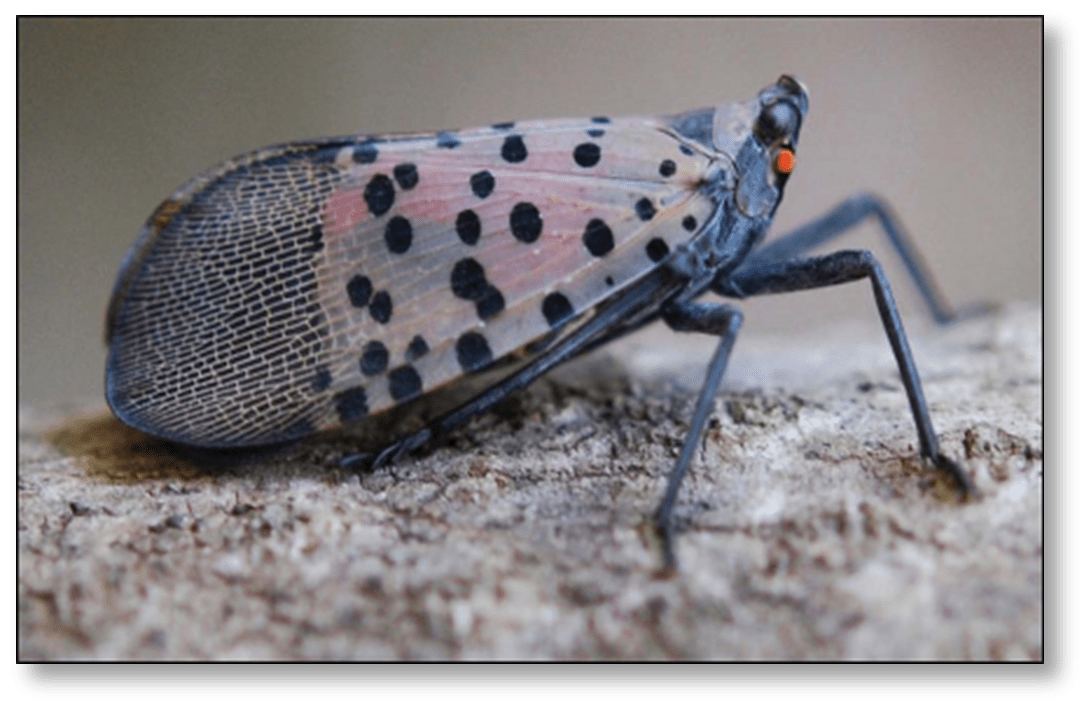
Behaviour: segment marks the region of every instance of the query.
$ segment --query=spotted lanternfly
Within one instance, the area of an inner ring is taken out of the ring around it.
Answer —
[[[671,566],[671,511],[684,473],[701,434],[741,322],[740,310],[729,304],[696,302],[707,291],[734,299],[869,279],[911,403],[923,458],[946,470],[966,494],[972,487],[960,467],[940,452],[899,315],[882,268],[867,251],[842,251],[810,258],[804,255],[871,214],[878,217],[939,321],[953,317],[909,241],[883,203],[867,194],[847,201],[828,215],[759,249],[791,172],[808,95],[801,83],[786,75],[751,100],[672,116],[529,121],[437,134],[337,138],[280,145],[236,158],[189,182],[158,207],[123,263],[107,314],[106,398],[124,423],[168,440],[209,448],[250,447],[288,441],[343,424],[356,423],[517,355],[526,361],[515,372],[376,456],[352,455],[346,464],[387,465],[477,415],[563,361],[660,318],[672,328],[720,337],[686,441],[655,518]]]

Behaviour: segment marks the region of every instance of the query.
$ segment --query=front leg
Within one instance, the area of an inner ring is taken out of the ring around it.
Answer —
[[[960,466],[940,451],[916,367],[889,283],[879,263],[868,250],[840,252],[809,258],[747,264],[733,273],[730,278],[747,295],[791,292],[829,286],[867,278],[871,281],[876,304],[905,387],[919,438],[921,456],[950,475],[961,491],[963,498],[975,493],[972,483]]]

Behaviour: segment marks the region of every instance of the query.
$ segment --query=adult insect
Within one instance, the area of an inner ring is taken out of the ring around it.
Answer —
[[[557,365],[659,318],[675,331],[709,334],[718,338],[688,434],[655,517],[669,567],[674,562],[672,510],[742,322],[741,312],[729,303],[696,301],[707,292],[738,299],[869,279],[906,390],[924,458],[949,474],[965,494],[972,486],[960,467],[940,451],[901,320],[883,269],[867,250],[805,256],[863,219],[876,215],[939,322],[954,317],[904,232],[879,200],[867,195],[848,200],[827,215],[760,248],[791,172],[808,96],[801,83],[785,75],[751,100],[669,117],[533,121],[436,134],[338,138],[281,145],[236,158],[189,182],[158,207],[123,263],[107,314],[106,396],[116,416],[131,426],[172,441],[209,448],[251,447],[293,440],[332,426],[365,422],[373,415],[520,356],[525,361],[517,371],[375,456],[351,455],[346,465],[386,466],[461,425]]]

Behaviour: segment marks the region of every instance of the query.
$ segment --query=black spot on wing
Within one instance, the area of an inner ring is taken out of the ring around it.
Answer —
[[[522,135],[511,135],[505,139],[501,149],[501,155],[506,162],[513,163],[518,163],[523,161],[528,157],[528,152],[523,139]]]
[[[402,254],[406,252],[410,249],[413,238],[413,232],[411,224],[405,217],[398,215],[390,219],[385,230],[385,239],[387,246],[391,253],[398,254]]]
[[[395,195],[393,184],[389,177],[383,174],[375,174],[364,189],[363,198],[372,214],[380,216],[386,213],[391,207],[394,201]]]
[[[372,318],[377,322],[383,324],[387,323],[391,319],[393,309],[391,295],[386,291],[380,291],[375,293],[369,304],[369,311]]]
[[[495,178],[489,171],[484,170],[474,174],[470,177],[470,188],[474,195],[481,199],[488,197],[494,189],[495,185]]]
[[[669,252],[669,246],[664,240],[659,237],[655,237],[646,244],[646,252],[649,259],[656,263],[666,258]]]
[[[338,393],[335,399],[338,415],[343,423],[351,423],[356,422],[366,417],[368,410],[367,396],[363,387],[354,387]]]
[[[398,403],[412,398],[420,394],[422,387],[422,381],[416,369],[411,365],[404,365],[391,371],[388,376],[390,396]]]
[[[418,184],[419,178],[416,166],[411,163],[405,163],[394,166],[394,178],[399,186],[406,191],[412,189]]]
[[[456,232],[463,243],[470,245],[475,245],[479,239],[481,232],[481,223],[477,214],[472,210],[464,210],[457,215],[455,227]]]
[[[505,300],[501,292],[495,287],[489,284],[483,297],[476,302],[478,317],[482,320],[487,320],[492,318],[503,310],[505,306]]]
[[[599,162],[601,155],[600,147],[594,143],[587,142],[577,145],[573,153],[574,161],[581,167],[587,168],[595,165]]]
[[[426,355],[429,351],[429,345],[422,336],[417,334],[408,345],[405,354],[406,361],[414,361]]]
[[[451,272],[451,289],[455,296],[462,299],[472,301],[476,304],[478,317],[484,320],[490,319],[502,311],[505,306],[505,301],[500,291],[488,282],[483,268],[479,262],[471,258],[466,258],[457,262]]]
[[[458,298],[475,301],[481,297],[488,284],[483,266],[477,260],[470,258],[459,260],[452,269],[450,278],[452,291]]]
[[[515,205],[509,216],[509,223],[512,234],[520,241],[526,243],[534,243],[540,236],[543,229],[543,221],[537,208],[530,202],[520,202]]]
[[[653,218],[657,211],[653,203],[649,198],[643,197],[636,203],[635,208],[636,213],[640,220],[644,221],[648,221]]]
[[[441,148],[452,149],[459,147],[461,143],[460,139],[452,133],[446,132],[442,132],[437,135],[437,146]]]
[[[582,239],[585,246],[591,255],[595,257],[601,257],[608,253],[613,249],[615,244],[613,233],[602,219],[594,218],[586,225]]]
[[[561,293],[554,292],[545,297],[542,303],[542,313],[550,327],[557,327],[561,325],[572,317],[574,313],[572,305],[567,297]]]
[[[463,370],[468,373],[476,372],[484,369],[492,363],[493,358],[491,349],[485,336],[478,332],[470,331],[461,335],[456,342],[456,353],[459,364]]]
[[[358,308],[366,307],[371,297],[373,290],[371,282],[366,276],[357,274],[350,279],[346,287],[346,290],[351,304]]]
[[[353,150],[352,158],[355,163],[364,164],[374,163],[378,156],[378,149],[373,141],[367,141],[356,146]]]
[[[387,348],[380,342],[376,340],[371,340],[364,348],[359,364],[361,373],[367,376],[372,376],[377,375],[384,371],[388,365],[389,359],[389,354]]]

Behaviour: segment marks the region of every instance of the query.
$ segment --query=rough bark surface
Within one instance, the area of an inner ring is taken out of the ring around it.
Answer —
[[[1038,659],[1042,652],[1042,494],[1041,319],[1038,305],[1014,305],[944,330],[916,320],[907,325],[943,450],[965,464],[982,495],[961,505],[941,477],[922,465],[907,405],[888,346],[873,325],[800,333],[780,338],[743,335],[678,503],[680,573],[659,579],[660,549],[647,524],[682,441],[713,341],[654,329],[556,371],[426,455],[360,481],[330,463],[354,445],[345,435],[320,438],[258,460],[208,461],[181,453],[118,424],[102,407],[22,406],[20,413],[18,491],[19,659]]]

